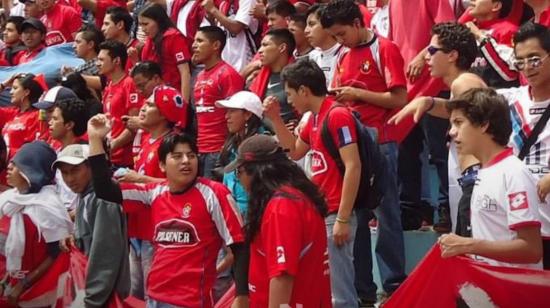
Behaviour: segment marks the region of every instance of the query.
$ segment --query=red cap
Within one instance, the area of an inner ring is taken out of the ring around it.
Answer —
[[[166,121],[172,122],[176,124],[176,126],[183,127],[187,124],[187,103],[176,89],[164,85],[160,85],[155,88],[153,94],[154,101],[161,114],[168,120]]]

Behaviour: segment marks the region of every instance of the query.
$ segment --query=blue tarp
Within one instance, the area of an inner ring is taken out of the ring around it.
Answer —
[[[55,86],[60,78],[60,69],[62,66],[77,67],[85,62],[81,59],[76,57],[71,43],[66,43],[64,44],[48,47],[39,53],[31,62],[11,67],[0,67],[0,82],[7,80],[14,74],[23,73],[44,74],[49,87]],[[3,106],[9,104],[10,100],[9,91],[5,91],[0,94],[0,105]]]

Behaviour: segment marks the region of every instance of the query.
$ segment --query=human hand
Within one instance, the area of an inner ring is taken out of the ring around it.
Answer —
[[[401,121],[410,116],[413,115],[413,122],[418,123],[424,114],[430,109],[431,105],[431,97],[418,97],[406,105],[397,113],[388,120],[388,124],[399,124]]]
[[[70,235],[70,236],[64,239],[59,241],[59,246],[61,250],[68,253],[75,244],[73,235]]]
[[[131,131],[133,132],[137,131],[141,127],[139,123],[139,117],[137,116],[133,116],[125,115],[121,118],[124,123],[125,123],[125,127]]]
[[[541,178],[537,184],[537,190],[538,196],[541,202],[544,202],[548,193],[550,192],[550,174],[546,174]]]
[[[128,171],[122,176],[117,178],[117,180],[121,182],[138,183],[142,183],[142,175],[135,171],[136,170],[128,169]]]
[[[110,121],[105,114],[97,114],[88,121],[87,130],[88,135],[89,139],[102,139],[107,136],[111,129],[111,125]]]
[[[460,255],[471,253],[470,249],[473,242],[472,238],[463,237],[452,233],[448,233],[450,234],[445,234],[441,235],[438,239],[438,243],[441,248],[441,255],[443,258],[447,258]]]
[[[358,89],[353,87],[347,86],[343,86],[345,87],[339,87],[331,89],[332,90],[330,91],[335,93],[335,98],[336,100],[341,102],[348,101],[353,101],[358,100]]]
[[[350,230],[349,223],[343,223],[336,221],[333,227],[333,236],[335,245],[339,247],[342,246],[348,242],[350,237]]]
[[[275,96],[269,96],[265,98],[263,102],[264,116],[265,117],[273,122],[278,120],[282,120],[281,116],[280,115],[280,104],[278,100]]]
[[[426,63],[425,54],[424,52],[420,52],[418,55],[413,58],[409,64],[408,64],[406,73],[407,77],[411,83],[417,80],[418,77],[422,72]]]

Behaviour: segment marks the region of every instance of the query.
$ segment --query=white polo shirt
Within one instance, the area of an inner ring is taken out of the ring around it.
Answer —
[[[541,226],[538,210],[540,205],[537,194],[535,180],[525,165],[513,154],[512,149],[506,149],[478,172],[478,177],[474,187],[471,199],[471,217],[472,237],[476,239],[482,239],[490,241],[506,241],[517,239],[517,230],[527,226]],[[474,258],[491,264],[500,266],[542,269],[542,261],[535,264],[515,264],[503,262],[475,255]]]

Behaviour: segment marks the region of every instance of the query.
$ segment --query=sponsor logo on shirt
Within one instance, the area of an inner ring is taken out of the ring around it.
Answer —
[[[478,207],[483,210],[491,212],[496,212],[497,210],[497,201],[491,198],[488,195],[478,196],[477,201]]]
[[[155,241],[160,246],[164,248],[179,248],[196,246],[200,241],[195,226],[190,222],[176,218],[164,221],[158,224],[155,229]]]
[[[60,31],[55,30],[47,33],[45,40],[47,46],[50,46],[65,43],[66,41],[65,37],[63,35]]]
[[[328,167],[324,156],[323,153],[318,151],[312,150],[311,153],[311,166],[312,176],[313,176],[324,173],[328,170]]]
[[[285,253],[284,251],[284,247],[282,246],[277,246],[276,248],[277,258],[277,262],[278,264],[282,264],[286,263]]]
[[[184,52],[179,52],[175,54],[176,60],[179,61],[183,61],[185,59],[183,53]]]
[[[12,123],[6,126],[6,130],[17,131],[21,131],[26,129],[26,125],[23,123]]]
[[[138,101],[138,94],[136,93],[132,93],[129,95],[129,99],[131,103],[137,103]]]
[[[201,106],[196,106],[196,113],[208,113],[215,112],[215,107]]]
[[[517,210],[526,209],[528,208],[528,201],[526,192],[516,192],[518,193],[513,193],[508,195],[510,206],[510,210],[513,211]]]

